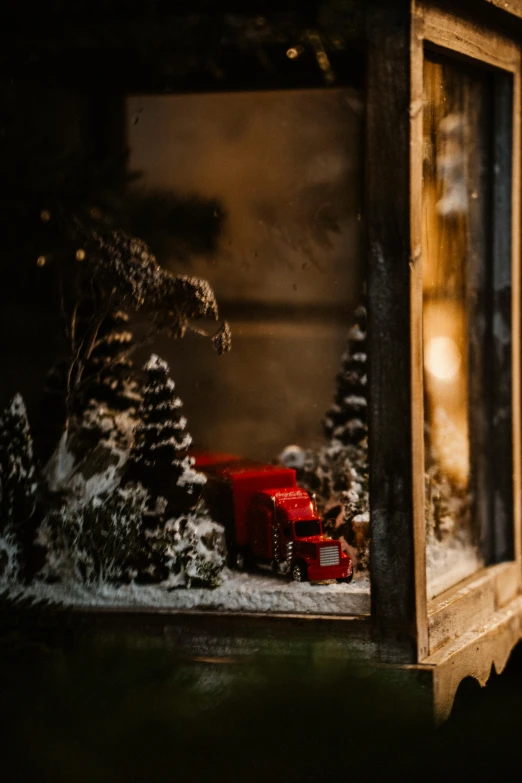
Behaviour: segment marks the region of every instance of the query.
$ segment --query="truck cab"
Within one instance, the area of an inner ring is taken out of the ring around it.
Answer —
[[[253,495],[249,511],[251,522],[248,546],[249,552],[259,566],[269,564],[272,569],[283,574],[290,574],[295,581],[318,581],[332,579],[350,582],[353,574],[351,560],[342,550],[339,542],[326,538],[323,534],[321,520],[318,515],[315,500],[303,489],[295,487],[262,490]]]

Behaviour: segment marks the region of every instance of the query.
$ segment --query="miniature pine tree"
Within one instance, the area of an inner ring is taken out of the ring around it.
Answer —
[[[32,440],[24,401],[20,394],[16,394],[0,417],[0,530],[4,530],[8,527],[16,528],[26,523],[35,511],[37,485]]]
[[[171,579],[179,584],[184,584],[190,587],[217,587],[221,580],[221,574],[226,562],[226,550],[224,529],[210,518],[204,509],[203,512],[187,514],[167,522],[166,528],[169,538],[168,551],[172,558],[172,574]]]
[[[77,402],[85,409],[91,400],[105,405],[110,409],[120,411],[138,407],[140,400],[138,384],[133,377],[133,363],[128,357],[132,347],[133,336],[128,327],[129,317],[124,311],[114,311],[104,321],[95,347],[85,368],[86,383]]]
[[[141,401],[141,396],[132,361],[127,357],[133,346],[133,335],[127,328],[129,316],[121,310],[108,315],[100,329],[97,341],[90,358],[86,363],[83,383],[74,398],[70,431],[77,433],[80,429],[87,448],[92,448],[98,440],[110,438],[114,429],[131,422],[135,417]],[[55,363],[47,373],[41,403],[42,413],[38,435],[41,455],[45,460],[50,456],[63,432],[63,423],[66,415],[67,377],[68,368],[67,361],[62,359]],[[127,415],[128,423],[121,416],[122,412]],[[88,438],[88,432],[92,432],[92,438]]]
[[[27,568],[35,531],[31,520],[35,513],[37,496],[37,482],[32,440],[24,401],[20,394],[16,394],[0,417],[0,575],[9,578],[16,578],[22,569]]]
[[[144,367],[147,377],[147,382],[143,391],[143,399],[139,411],[140,422],[135,433],[135,441],[129,457],[129,475],[146,486],[153,497],[157,498],[162,496],[168,499],[171,512],[182,512],[194,506],[199,498],[201,488],[205,481],[204,476],[192,469],[193,459],[187,454],[193,438],[186,432],[186,418],[181,414],[182,402],[176,395],[174,382],[169,376],[169,365],[154,353]]]
[[[40,574],[44,579],[78,582],[128,582],[135,574],[137,565],[143,549],[142,520],[147,498],[146,490],[138,485],[130,485],[123,489],[119,488],[111,492],[90,498],[86,503],[66,504],[58,509],[52,509],[39,528],[37,542],[46,551],[46,559]]]
[[[343,356],[341,372],[337,376],[337,389],[333,405],[329,409],[323,422],[325,434],[332,440],[338,441],[345,445],[356,445],[362,442],[367,435],[367,363],[366,340],[366,310],[364,306],[359,306],[355,312],[356,322],[349,332],[347,348]]]

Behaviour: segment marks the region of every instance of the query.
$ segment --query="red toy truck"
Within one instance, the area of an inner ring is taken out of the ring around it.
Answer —
[[[317,581],[335,579],[340,582],[351,582],[353,574],[351,558],[341,550],[340,542],[324,537],[314,497],[296,485],[295,470],[257,463],[224,454],[195,454],[195,467],[207,475],[206,498],[214,518],[224,526],[231,565],[242,570],[254,566],[269,568],[278,573],[291,575],[294,581]]]

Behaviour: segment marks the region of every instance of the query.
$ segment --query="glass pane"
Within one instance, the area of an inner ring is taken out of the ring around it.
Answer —
[[[479,548],[480,528],[477,487],[480,475],[479,453],[483,444],[482,424],[485,405],[483,397],[481,368],[487,316],[484,297],[488,259],[492,162],[491,149],[492,75],[448,60],[428,57],[425,62],[423,219],[423,298],[427,555],[428,595],[433,596],[469,575],[482,564]]]
[[[361,290],[362,229],[361,212],[363,103],[354,89],[333,89],[167,96],[132,96],[127,99],[129,170],[140,172],[132,189],[136,203],[132,232],[148,240],[162,263],[174,271],[203,277],[212,284],[223,317],[231,324],[233,345],[231,353],[218,359],[207,341],[192,335],[181,341],[167,341],[157,347],[171,366],[195,442],[202,448],[230,452],[256,459],[271,460],[290,442],[315,447],[322,441],[321,418],[330,405],[335,376],[339,370],[347,333]]]
[[[209,472],[206,496],[212,514],[226,528],[229,563],[236,568],[230,584],[242,596],[234,608],[269,606],[275,611],[303,611],[305,598],[314,612],[352,613],[369,612],[366,404],[366,324],[362,300],[364,270],[362,206],[364,106],[361,93],[351,88],[127,97],[126,108],[129,171],[138,173],[128,193],[133,203],[131,231],[151,243],[161,264],[176,272],[207,278],[215,292],[221,316],[231,324],[232,351],[218,358],[209,341],[189,332],[183,340],[163,340],[153,347],[169,364],[198,457],[196,466]],[[265,467],[248,468],[242,478],[261,488],[278,487],[281,499],[293,482],[316,495],[311,528],[308,510],[287,525],[271,528],[272,512],[263,507],[242,516],[219,486],[219,459],[214,452],[260,461]],[[283,576],[330,582],[307,598],[294,590],[296,604],[280,597]],[[337,584],[336,579],[347,580],[347,553],[359,570],[351,586]],[[296,472],[274,473],[277,460]],[[262,571],[238,575],[237,569],[251,571],[254,563]],[[320,516],[327,539],[318,534]]]

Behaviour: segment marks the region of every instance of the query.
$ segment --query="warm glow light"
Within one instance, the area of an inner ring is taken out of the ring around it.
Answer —
[[[286,55],[289,59],[293,59],[297,58],[299,53],[297,49],[298,48],[292,47],[287,50]]]
[[[85,260],[86,256],[86,254],[84,250],[82,249],[78,249],[76,252],[76,260],[81,261]]]
[[[51,214],[49,210],[45,209],[43,209],[40,214],[40,217],[43,222],[48,222],[51,218]]]
[[[431,339],[427,344],[425,352],[425,367],[430,374],[439,380],[446,381],[452,381],[457,375],[460,369],[462,359],[460,350],[454,340],[448,337],[440,336]]]
[[[46,260],[45,256],[42,255],[37,258],[37,265],[41,267],[45,266]]]

